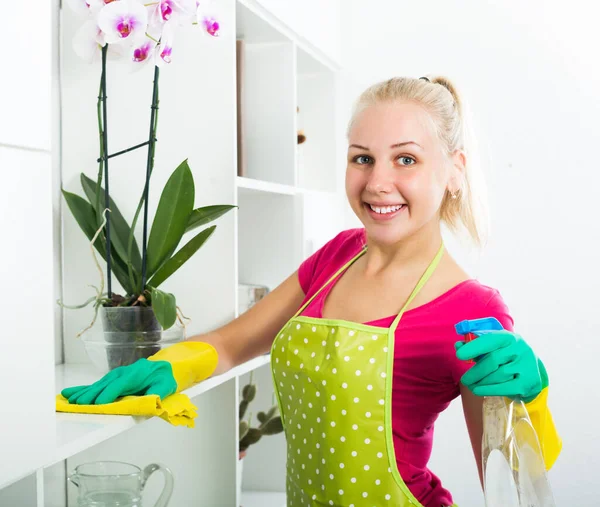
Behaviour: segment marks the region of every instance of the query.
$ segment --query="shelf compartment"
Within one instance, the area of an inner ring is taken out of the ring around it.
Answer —
[[[335,72],[338,68],[326,62],[311,49],[310,49],[299,42],[297,44],[297,64],[298,74],[306,76],[311,75]]]
[[[244,39],[238,45],[239,68],[237,73],[238,87],[238,175],[259,180],[288,185],[294,185],[296,181],[295,167],[296,131],[296,105],[295,50],[292,42],[279,42],[266,44],[249,42]]]
[[[336,122],[336,81],[335,74],[326,67],[308,56],[306,52],[297,47],[297,105],[299,109],[297,120],[297,128],[303,130],[306,140],[301,144],[297,145],[297,179],[299,187],[317,191],[334,192],[338,186],[336,181],[337,169],[336,151],[339,146],[335,128]]]
[[[249,43],[258,43],[263,44],[285,42],[291,42],[290,38],[269,19],[270,16],[261,11],[261,9],[251,5],[251,2],[239,1],[236,4],[236,38],[245,40]]]
[[[284,492],[286,488],[286,444],[284,432],[279,434],[263,437],[255,444],[251,446],[243,460],[242,483],[242,491],[275,491]],[[252,426],[259,424],[256,415],[259,411],[267,411],[273,404],[277,404],[275,395],[271,368],[261,368],[254,372],[253,381],[257,388],[256,397],[248,409],[246,418],[252,415]],[[239,390],[249,383],[250,374],[239,377]]]
[[[236,0],[236,34],[238,39],[242,38],[251,43],[259,43],[263,44],[292,41],[303,50],[301,66],[303,70],[309,72],[313,69],[335,71],[340,69],[340,65],[316,47],[305,40],[287,26],[276,16],[272,14],[260,4],[260,0]]]
[[[299,196],[259,192],[246,192],[238,194],[238,252],[239,283],[262,285],[272,290],[294,272],[298,267],[301,258],[299,254],[301,237],[299,233],[302,222],[299,205]]]

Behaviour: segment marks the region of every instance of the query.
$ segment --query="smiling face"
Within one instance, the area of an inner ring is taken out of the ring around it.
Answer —
[[[421,107],[413,102],[378,102],[365,108],[357,114],[349,132],[349,144],[346,175],[346,193],[352,209],[364,225],[370,240],[385,245],[395,244],[425,229],[439,230],[440,206],[447,192],[454,193],[459,187],[458,182],[464,155],[456,153],[449,158],[435,132],[432,117]]]

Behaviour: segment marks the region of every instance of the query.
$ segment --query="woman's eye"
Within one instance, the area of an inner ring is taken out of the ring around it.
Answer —
[[[371,163],[372,161],[371,157],[364,155],[359,155],[354,158],[354,162],[360,165],[363,165]]]
[[[416,163],[415,159],[411,158],[413,157],[405,156],[400,156],[398,159],[399,162],[403,165],[412,165]]]

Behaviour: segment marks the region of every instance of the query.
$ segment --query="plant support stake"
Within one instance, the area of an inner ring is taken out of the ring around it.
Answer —
[[[107,156],[103,158],[102,157],[97,159],[97,162],[101,162],[102,160],[107,159],[113,158],[130,152],[148,145],[150,144],[150,141],[146,141],[144,142],[126,149]],[[156,142],[156,139],[154,139],[154,142]]]
[[[154,155],[156,128],[156,120],[158,105],[158,89],[159,67],[155,65],[154,72],[153,94],[152,98],[151,115],[146,175],[146,179],[144,191],[144,209],[143,228],[142,251],[142,273],[141,290],[143,291],[146,284],[147,270],[147,240],[148,218],[148,202],[150,177],[152,172],[154,160]]]
[[[103,110],[103,127],[102,134],[104,165],[105,193],[105,209],[109,209],[109,182],[108,165],[107,126],[107,113],[106,80],[106,62],[108,46],[106,43],[102,49],[102,65],[101,88],[101,98]],[[112,298],[111,275],[111,256],[110,213],[107,218],[106,227],[106,250],[107,272],[107,285],[108,299]]]

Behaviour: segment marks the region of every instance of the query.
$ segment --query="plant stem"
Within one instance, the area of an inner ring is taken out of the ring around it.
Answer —
[[[105,198],[105,209],[109,209],[109,190],[108,161],[105,156],[108,152],[107,139],[107,108],[106,85],[106,63],[108,46],[106,43],[102,49],[102,69],[101,84],[102,110],[103,108],[102,151],[101,156],[104,160]],[[107,287],[108,297],[112,299],[111,276],[111,247],[110,224],[110,214],[106,224],[106,250],[107,272]]]
[[[149,142],[146,175],[146,179],[144,193],[144,206],[142,252],[142,274],[141,289],[144,290],[146,282],[147,270],[147,240],[148,218],[148,206],[149,184],[154,162],[155,141],[156,131],[156,120],[158,105],[158,89],[159,67],[155,65],[154,74],[154,81],[152,102],[151,111],[151,118],[149,136]]]

